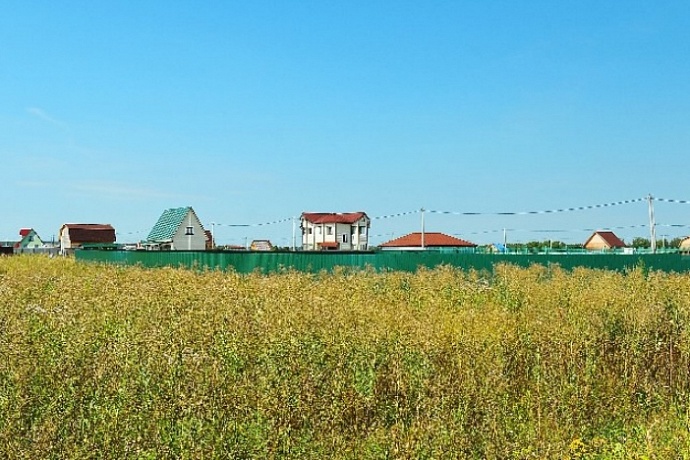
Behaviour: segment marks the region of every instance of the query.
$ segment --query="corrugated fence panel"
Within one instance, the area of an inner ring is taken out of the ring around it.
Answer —
[[[377,270],[414,271],[421,267],[431,268],[443,264],[470,269],[483,270],[492,270],[494,265],[503,262],[525,267],[534,264],[550,265],[557,264],[566,269],[583,266],[600,269],[625,270],[641,265],[648,269],[681,272],[690,272],[690,256],[678,254],[638,254],[632,255],[610,254],[580,254],[574,255],[528,254],[483,254],[395,251],[375,253],[317,252],[222,252],[200,251],[117,251],[81,250],[75,252],[77,260],[130,265],[139,265],[150,268],[167,266],[206,269],[234,270],[240,273],[260,272],[268,273],[289,269],[309,272],[330,271],[337,267],[371,268]]]

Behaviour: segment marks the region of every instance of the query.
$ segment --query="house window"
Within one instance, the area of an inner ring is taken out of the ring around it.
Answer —
[[[320,235],[321,231],[321,227],[316,227],[316,234],[319,235]]]
[[[333,233],[333,227],[331,226],[326,226],[326,234],[328,235],[332,235]]]
[[[348,241],[348,235],[346,234],[342,234],[342,241],[343,243],[347,243]]]
[[[360,226],[359,229],[359,234],[361,235],[365,235],[366,233],[366,227],[364,226]]]
[[[308,232],[307,232],[310,236],[312,233],[312,228],[310,228],[312,227],[308,228]]]
[[[187,226],[186,229],[185,235],[194,235],[194,231],[193,226]]]

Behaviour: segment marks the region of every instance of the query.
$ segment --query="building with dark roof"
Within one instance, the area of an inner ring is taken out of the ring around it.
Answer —
[[[59,231],[60,253],[67,254],[71,252],[75,249],[83,247],[85,245],[111,245],[115,243],[116,239],[116,233],[114,228],[109,224],[63,224]]]

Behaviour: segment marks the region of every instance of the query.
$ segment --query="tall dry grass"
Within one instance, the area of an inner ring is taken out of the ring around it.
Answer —
[[[316,275],[292,272],[267,276],[205,271],[83,265],[70,260],[28,257],[0,258],[0,454],[5,458],[632,458],[681,458],[690,456],[688,402],[690,397],[688,319],[690,308],[690,276],[633,270],[627,273],[580,269],[569,272],[556,268],[499,266],[490,274],[444,267],[411,273],[344,270]]]

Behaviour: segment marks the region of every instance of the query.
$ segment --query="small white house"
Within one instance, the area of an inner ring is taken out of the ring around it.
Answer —
[[[370,218],[363,212],[339,213],[317,213],[305,212],[301,214],[302,249],[307,251],[324,250],[335,250],[348,251],[367,250],[370,225]]]
[[[205,250],[207,246],[208,235],[192,207],[181,207],[168,209],[164,211],[148,235],[145,245],[148,249],[157,250]]]

